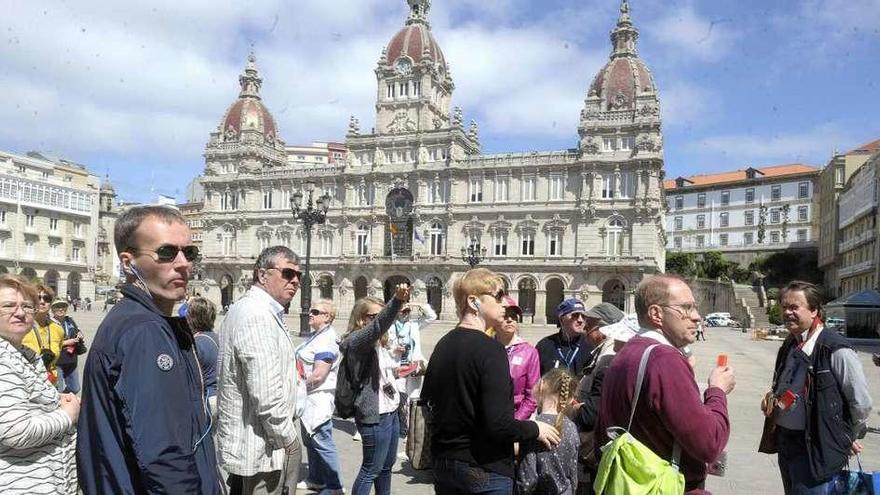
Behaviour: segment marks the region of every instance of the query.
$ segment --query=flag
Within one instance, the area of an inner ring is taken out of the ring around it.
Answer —
[[[391,223],[390,225],[389,223],[389,230],[391,233],[391,234],[395,235],[399,234],[399,230],[395,224]]]
[[[418,230],[419,229],[414,229],[414,234],[415,240],[424,245],[425,243],[425,239],[423,238]]]

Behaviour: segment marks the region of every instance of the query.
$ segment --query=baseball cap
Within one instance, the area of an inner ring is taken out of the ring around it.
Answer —
[[[520,315],[524,314],[522,310],[518,305],[516,301],[509,295],[505,295],[503,298],[503,306],[507,309],[512,309]]]
[[[563,301],[558,305],[556,309],[557,314],[558,318],[571,313],[577,313],[586,314],[586,309],[584,303],[580,300],[576,298],[570,298]]]
[[[593,307],[589,310],[585,312],[587,318],[595,319],[600,321],[600,325],[609,325],[617,322],[624,318],[625,314],[613,304],[607,302],[603,302]]]
[[[619,321],[609,325],[600,326],[598,330],[600,332],[607,337],[613,340],[625,343],[638,333],[640,327],[638,321],[636,314],[630,314],[625,316]]]

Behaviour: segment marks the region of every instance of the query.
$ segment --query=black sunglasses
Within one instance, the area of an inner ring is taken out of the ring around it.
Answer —
[[[319,316],[326,313],[317,309],[312,309],[309,311],[309,315],[314,316]]]
[[[302,272],[299,271],[292,268],[287,268],[281,269],[274,267],[270,267],[265,270],[275,270],[279,271],[282,278],[289,282],[293,281],[294,279],[301,280]]]
[[[200,254],[199,247],[192,245],[180,247],[175,245],[166,244],[161,246],[154,250],[135,248],[132,250],[148,252],[156,254],[156,261],[162,263],[166,263],[174,261],[177,257],[178,253],[183,252],[185,261],[192,262],[198,259]]]
[[[50,295],[46,294],[42,294],[39,296],[39,300],[42,302],[46,303],[50,303],[52,302],[52,298]]]

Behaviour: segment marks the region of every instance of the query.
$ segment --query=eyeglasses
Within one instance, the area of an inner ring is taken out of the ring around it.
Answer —
[[[327,312],[324,312],[317,309],[312,309],[309,311],[309,315],[314,316],[318,316],[323,314],[327,314]]]
[[[46,303],[50,303],[52,302],[52,298],[50,295],[46,294],[40,294],[38,297],[39,302]]]
[[[519,320],[519,314],[517,311],[513,310],[506,310],[504,315],[504,319],[507,320],[513,320],[518,322]]]
[[[571,313],[567,316],[572,320],[581,320],[585,321],[587,320],[587,316],[585,314],[581,313]]]
[[[300,281],[303,273],[299,271],[292,268],[287,268],[281,269],[274,267],[270,267],[265,270],[276,270],[280,272],[281,277],[285,280],[289,282],[296,280]]]
[[[492,293],[484,293],[479,295],[486,295],[492,297],[497,301],[495,302],[501,303],[506,294],[506,292],[503,288],[496,291],[498,292]]]
[[[179,246],[168,244],[160,246],[155,250],[136,248],[132,248],[132,250],[153,253],[156,255],[156,261],[162,263],[166,263],[174,261],[177,257],[179,252],[183,252],[185,261],[192,262],[198,259],[200,254],[199,248],[197,246],[191,245],[181,247]]]
[[[36,310],[35,305],[28,303],[24,303],[20,304],[13,302],[4,302],[0,304],[0,314],[9,315],[15,314],[19,308],[26,314],[34,314]]]
[[[665,308],[670,308],[675,309],[678,314],[683,318],[686,318],[693,313],[697,312],[698,309],[695,303],[684,303],[680,304],[658,305]]]

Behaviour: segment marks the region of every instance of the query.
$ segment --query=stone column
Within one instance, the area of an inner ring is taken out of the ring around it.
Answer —
[[[537,288],[535,292],[535,309],[534,324],[547,324],[546,311],[546,289]]]

